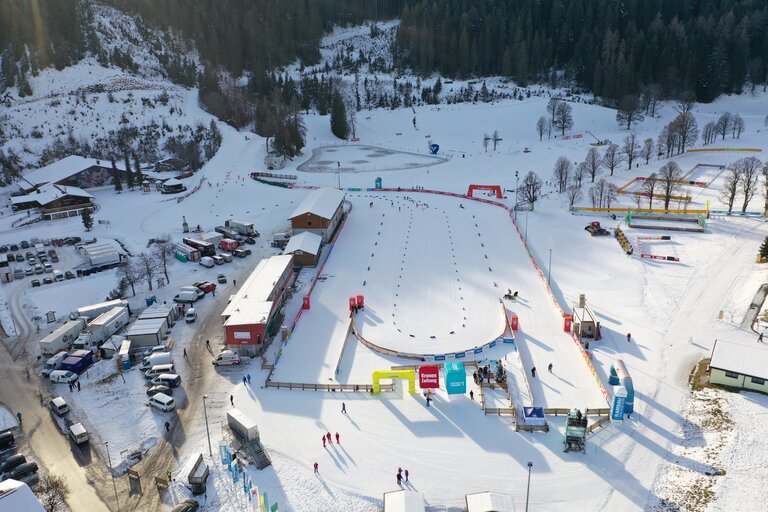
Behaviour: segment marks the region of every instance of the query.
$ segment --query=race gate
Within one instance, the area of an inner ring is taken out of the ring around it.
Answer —
[[[473,197],[473,192],[476,190],[494,191],[498,199],[503,199],[503,195],[502,193],[501,186],[497,185],[482,185],[470,184],[467,195],[469,197]]]
[[[415,370],[384,370],[374,371],[372,375],[373,381],[373,394],[380,394],[380,379],[391,379],[404,378],[408,380],[408,391],[411,395],[416,393],[415,384]]]

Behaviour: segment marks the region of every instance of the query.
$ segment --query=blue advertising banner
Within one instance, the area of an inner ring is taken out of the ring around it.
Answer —
[[[615,421],[623,420],[624,410],[625,405],[626,401],[626,396],[615,395],[614,397],[613,404],[611,410],[611,419]]]

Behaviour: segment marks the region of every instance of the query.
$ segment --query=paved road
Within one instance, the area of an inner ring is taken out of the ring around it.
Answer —
[[[99,512],[109,510],[100,498],[96,488],[103,489],[107,472],[95,452],[89,449],[81,450],[60,432],[47,407],[41,406],[39,391],[41,382],[33,370],[27,379],[24,369],[23,348],[28,341],[32,330],[32,325],[26,318],[19,304],[20,287],[9,298],[9,306],[14,316],[19,337],[7,339],[0,346],[0,373],[3,377],[3,383],[0,387],[0,400],[14,412],[21,411],[23,415],[23,432],[25,436],[21,440],[22,451],[33,454],[36,460],[42,463],[49,473],[64,477],[72,492],[67,502],[71,510]],[[18,358],[15,362],[10,353],[16,354]]]

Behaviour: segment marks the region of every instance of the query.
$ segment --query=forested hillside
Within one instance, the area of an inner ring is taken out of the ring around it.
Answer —
[[[740,92],[747,82],[764,85],[767,79],[768,43],[768,2],[757,0],[446,0],[411,0],[403,10],[397,44],[399,62],[422,73],[440,72],[448,76],[497,75],[510,76],[523,85],[530,81],[568,84],[571,80],[599,95],[612,100],[639,92],[644,87],[658,87],[669,96],[678,96],[690,90],[699,101],[710,102],[721,93]],[[564,77],[554,72],[565,71]]]

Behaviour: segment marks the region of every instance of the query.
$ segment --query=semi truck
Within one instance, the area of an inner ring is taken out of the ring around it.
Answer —
[[[63,361],[60,369],[65,371],[69,371],[74,373],[78,375],[82,374],[92,363],[92,358],[87,358],[70,356]]]
[[[53,356],[59,352],[67,350],[72,342],[85,327],[86,323],[86,318],[79,317],[68,321],[38,342],[43,356]]]
[[[127,324],[129,316],[128,308],[117,306],[100,315],[87,325],[85,330],[78,337],[72,346],[76,349],[97,350],[107,339]]]
[[[76,317],[86,317],[89,321],[94,319],[100,315],[116,307],[124,307],[128,308],[128,312],[130,315],[130,309],[127,301],[120,299],[105,302],[79,308],[76,311]]]
[[[240,235],[245,236],[258,236],[253,223],[250,223],[234,219],[229,220],[225,221],[225,226],[232,229],[236,230]]]

